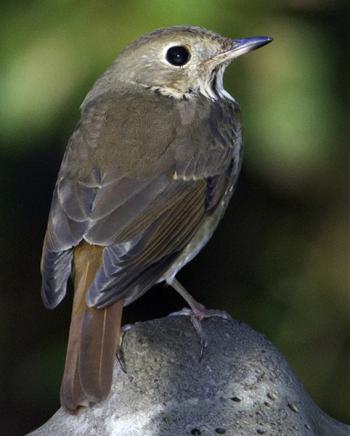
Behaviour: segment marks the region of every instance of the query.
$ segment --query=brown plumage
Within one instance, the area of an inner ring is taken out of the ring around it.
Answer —
[[[74,283],[74,298],[66,362],[61,390],[61,403],[68,411],[74,411],[80,406],[93,404],[106,397],[110,389],[114,359],[119,345],[122,308],[136,299],[156,283],[164,281],[173,285],[193,308],[195,301],[174,280],[178,271],[195,256],[211,237],[226,209],[239,173],[241,163],[242,135],[239,106],[223,88],[223,71],[232,59],[271,40],[265,37],[237,40],[226,39],[212,32],[194,27],[174,27],[149,34],[125,50],[95,84],[81,106],[81,119],[71,137],[59,172],[54,192],[42,254],[42,299],[48,308],[55,308],[65,296],[68,280],[72,275]]]
[[[75,289],[64,374],[62,380],[60,396],[62,404],[70,411],[74,411],[81,405],[89,405],[102,400],[108,395],[111,383],[114,362],[116,353],[119,347],[123,300],[119,300],[106,308],[101,310],[87,307],[86,300],[86,294],[95,277],[96,273],[101,266],[103,247],[83,243],[74,249],[73,260],[74,289]]]

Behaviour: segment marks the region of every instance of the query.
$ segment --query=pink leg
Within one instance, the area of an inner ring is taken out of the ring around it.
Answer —
[[[179,315],[190,316],[191,321],[193,326],[200,338],[201,342],[201,359],[204,351],[208,344],[206,337],[201,325],[201,321],[206,318],[215,317],[220,317],[224,319],[230,319],[230,316],[226,312],[218,310],[209,310],[205,308],[205,306],[195,300],[190,294],[181,284],[178,280],[174,278],[170,284],[185,300],[187,302],[191,309],[185,308],[178,312],[174,313],[170,315]]]

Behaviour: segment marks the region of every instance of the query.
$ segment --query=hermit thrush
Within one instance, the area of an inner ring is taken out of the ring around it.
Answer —
[[[223,71],[235,58],[271,41],[270,37],[255,37],[243,39],[229,39],[207,30],[196,27],[174,26],[147,34],[126,48],[94,85],[81,106],[81,119],[70,138],[55,187],[44,244],[41,267],[43,280],[42,297],[46,307],[54,308],[65,296],[68,278],[72,275],[74,284],[74,298],[65,369],[61,389],[61,404],[72,412],[80,406],[92,404],[106,397],[110,389],[114,359],[120,343],[120,327],[123,306],[131,303],[156,283],[165,281],[174,287],[187,301],[198,320],[205,315],[205,309],[193,299],[175,278],[177,272],[197,254],[210,238],[224,213],[232,194],[241,164],[242,136],[239,105],[223,88]]]

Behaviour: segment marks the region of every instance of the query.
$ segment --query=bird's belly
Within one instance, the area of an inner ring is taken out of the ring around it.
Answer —
[[[233,193],[236,178],[235,176],[226,190],[219,204],[213,212],[205,218],[204,222],[195,234],[189,243],[176,259],[175,261],[158,282],[165,281],[170,284],[173,280],[178,272],[199,253],[201,249],[205,246],[212,236],[225,212],[227,208],[230,199]]]

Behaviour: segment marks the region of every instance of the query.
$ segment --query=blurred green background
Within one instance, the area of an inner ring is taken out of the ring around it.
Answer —
[[[348,199],[347,146],[347,18],[345,2],[321,0],[258,1],[228,0],[142,0],[123,2],[108,0],[14,0],[1,5],[0,26],[0,181],[1,257],[0,261],[1,433],[5,435],[23,434],[42,424],[59,407],[58,392],[64,361],[70,313],[71,296],[55,311],[46,311],[41,304],[39,267],[41,248],[51,196],[64,147],[79,117],[79,105],[92,84],[124,46],[147,31],[174,24],[195,24],[234,37],[269,35],[274,37],[273,44],[242,58],[227,70],[225,81],[226,87],[241,104],[245,129],[245,160],[238,188],[220,228],[204,251],[180,273],[181,282],[207,307],[223,308],[265,334],[285,355],[310,394],[323,410],[340,420],[350,420],[349,363]],[[125,311],[125,323],[159,317],[183,307],[183,301],[169,288],[157,286]]]

